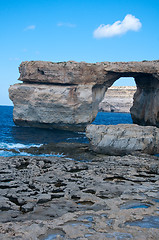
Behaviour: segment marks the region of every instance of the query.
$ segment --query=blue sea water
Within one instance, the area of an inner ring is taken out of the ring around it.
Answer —
[[[20,127],[15,125],[13,121],[13,106],[0,106],[0,114],[1,118],[0,123],[0,156],[4,156],[25,155],[31,155],[22,150],[33,146],[38,148],[44,144],[62,142],[77,142],[84,143],[89,142],[84,133],[80,132],[75,132],[65,131],[53,129],[45,129],[25,127]],[[127,113],[115,113],[99,112],[93,124],[97,124],[114,125],[121,123],[132,123],[131,115]]]

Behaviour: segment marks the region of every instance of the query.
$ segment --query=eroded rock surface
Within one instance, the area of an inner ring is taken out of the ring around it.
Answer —
[[[90,154],[91,161],[84,159],[84,162],[73,160],[67,158],[47,157],[18,157],[0,158],[0,193],[1,197],[0,206],[0,239],[5,240],[15,240],[24,239],[37,240],[52,239],[71,239],[99,239],[103,240],[110,239],[133,239],[137,240],[141,239],[146,240],[152,239],[157,240],[159,233],[158,215],[159,199],[159,165],[158,158],[153,156],[143,155],[134,156],[130,155],[120,157]]]
[[[98,106],[100,102],[104,95],[105,89],[96,87],[92,89],[92,85],[65,86],[41,84],[28,84],[24,83],[22,84],[16,84],[10,87],[10,97],[14,104],[13,119],[16,124],[24,126],[42,127],[51,128],[55,128],[73,130],[84,130],[88,123],[91,123],[95,118],[98,112]]]
[[[112,155],[117,155],[128,154],[134,152],[144,152],[150,154],[155,154],[159,153],[159,144],[158,146],[159,138],[159,129],[155,127],[149,126],[144,127],[133,124],[119,124],[117,125],[108,125],[110,126],[102,125],[88,125],[86,131],[86,136],[89,138],[90,142],[90,147],[96,152]]]
[[[136,123],[142,125],[150,125],[159,127],[159,80],[156,78],[151,77],[153,76],[147,76],[143,77],[136,77],[137,89],[137,90],[134,96],[134,102],[132,108],[130,109],[132,118],[135,124]]]
[[[122,76],[121,75],[135,77],[140,75],[138,74],[152,74],[154,77],[159,78],[159,61],[154,61],[132,62],[107,62],[91,63],[70,61],[66,62],[60,62],[56,63],[54,62],[34,61],[26,62],[22,62],[19,68],[20,76],[19,80],[26,82],[56,83],[65,84],[89,84],[87,83],[103,84],[104,82],[109,80],[114,81]]]
[[[22,62],[19,68],[20,74],[19,80],[23,81],[23,83],[15,86],[11,86],[9,90],[10,98],[14,104],[14,120],[16,124],[43,127],[51,127],[72,130],[85,130],[86,125],[94,119],[99,109],[99,104],[102,100],[106,91],[115,81],[121,77],[134,77],[137,87],[137,91],[134,97],[134,103],[131,112],[133,122],[142,125],[148,125],[159,126],[159,103],[158,99],[159,79],[159,61],[127,62],[108,62],[94,63],[76,62],[72,61],[55,63],[51,62],[35,61],[26,62]],[[26,95],[24,92],[23,101],[22,101],[21,97],[25,87],[27,83],[27,88]],[[31,95],[35,94],[35,98]],[[28,101],[29,97],[32,99]]]

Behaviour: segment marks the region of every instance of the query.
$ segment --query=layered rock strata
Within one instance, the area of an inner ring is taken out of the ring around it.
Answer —
[[[50,62],[33,61],[29,62],[22,62],[19,68],[20,74],[19,80],[23,81],[23,83],[15,86],[11,86],[9,90],[10,94],[10,97],[14,104],[14,111],[13,115],[15,124],[45,127],[52,127],[73,130],[84,130],[87,124],[93,121],[98,111],[98,107],[104,96],[105,91],[118,79],[121,77],[134,77],[137,87],[137,91],[134,97],[134,103],[131,109],[131,114],[134,122],[143,125],[150,125],[159,126],[159,119],[158,92],[159,86],[158,82],[159,78],[159,61],[127,62],[116,62],[112,63],[108,62],[94,63],[76,62],[72,61],[56,63]],[[28,96],[24,94],[26,87]],[[17,95],[24,96],[21,98]]]
[[[102,101],[99,105],[99,111],[110,112],[116,112],[129,113],[131,108],[133,104],[133,97],[136,91],[136,87],[130,86],[123,86],[117,87],[113,86],[109,88],[108,88]]]
[[[19,68],[20,75],[19,80],[26,82],[54,83],[67,84],[87,84],[89,83],[102,84],[106,81],[110,80],[112,81],[121,77],[121,76],[126,77],[135,77],[140,74],[149,74],[156,78],[159,78],[159,61],[153,61],[131,62],[107,62],[91,63],[70,61],[66,62],[60,62],[56,63],[52,62],[36,61],[29,61],[31,62],[25,61],[27,62],[22,62]]]
[[[131,125],[127,124],[119,124],[117,125],[108,125],[110,126],[102,125],[88,125],[86,129],[86,136],[89,138],[90,142],[90,148],[96,152],[111,155],[116,155],[129,154],[135,152],[142,152],[150,154],[155,154],[159,153],[159,144],[158,146],[159,138],[159,129],[155,127],[150,126],[142,127],[144,126],[139,126],[135,124]]]
[[[130,110],[132,118],[135,124],[136,123],[142,125],[151,125],[159,127],[159,79],[150,75],[146,75],[142,77],[136,77],[135,80],[137,84],[137,90],[135,94],[134,95],[134,102],[132,107]]]
[[[98,105],[103,97],[104,93],[104,88],[101,89],[97,87],[92,89],[92,85],[76,85],[65,86],[41,84],[32,84],[24,83],[22,84],[16,84],[10,87],[10,97],[14,103],[14,107],[13,118],[15,123],[22,126],[26,126],[50,128],[56,128],[68,130],[83,130],[88,123],[94,120],[98,112]]]

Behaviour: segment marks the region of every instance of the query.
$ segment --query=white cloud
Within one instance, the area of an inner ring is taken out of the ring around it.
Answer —
[[[24,30],[25,31],[31,30],[35,30],[36,26],[34,25],[29,25],[31,26],[27,26]]]
[[[93,34],[95,38],[108,38],[113,37],[115,36],[124,34],[129,31],[138,31],[142,26],[142,25],[139,19],[134,16],[130,14],[127,14],[123,20],[124,21],[117,21],[112,24],[113,25],[108,24],[106,25],[102,24],[95,30]]]
[[[72,28],[76,27],[76,25],[74,24],[69,23],[65,22],[60,22],[56,25],[59,27],[64,27],[62,26]]]

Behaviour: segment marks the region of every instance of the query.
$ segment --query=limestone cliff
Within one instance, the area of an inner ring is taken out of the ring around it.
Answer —
[[[115,87],[113,86],[109,88],[108,89],[105,94],[105,96],[101,103],[99,105],[99,111],[112,112],[118,112],[129,113],[131,108],[133,104],[133,98],[134,94],[136,91],[136,87],[130,86],[125,86]]]
[[[14,109],[13,116],[15,124],[43,127],[52,127],[71,130],[84,130],[88,123],[92,122],[98,112],[99,104],[103,99],[104,95],[107,90],[115,81],[121,77],[134,77],[137,87],[137,91],[134,97],[134,102],[131,111],[132,118],[134,122],[143,125],[150,125],[159,126],[159,103],[158,99],[159,79],[159,61],[127,62],[116,62],[112,63],[108,62],[95,63],[75,62],[74,61],[55,63],[51,62],[35,61],[28,62],[22,62],[19,68],[20,74],[20,79],[24,83],[12,86],[9,88],[10,97],[14,104]]]

